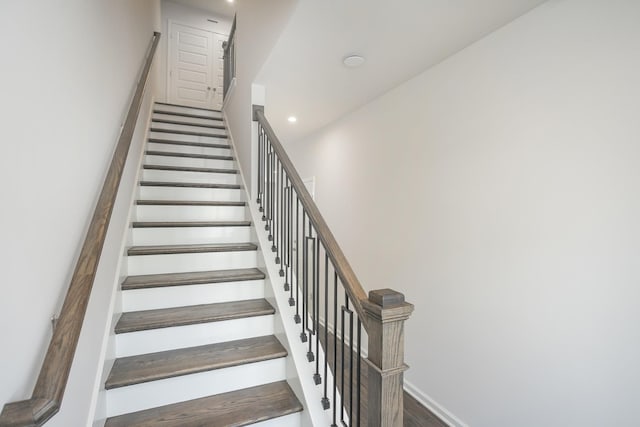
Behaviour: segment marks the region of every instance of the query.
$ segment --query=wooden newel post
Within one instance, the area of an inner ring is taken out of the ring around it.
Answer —
[[[408,319],[414,308],[412,304],[405,302],[403,294],[389,289],[369,291],[369,299],[363,302],[363,306],[368,318],[368,357],[366,361],[368,365],[368,427],[403,427],[403,373],[408,367],[404,362],[404,321]]]

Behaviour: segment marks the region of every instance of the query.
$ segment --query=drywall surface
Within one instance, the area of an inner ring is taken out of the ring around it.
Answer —
[[[161,101],[167,101],[168,57],[168,47],[170,42],[169,25],[169,21],[220,34],[228,35],[231,29],[232,19],[206,11],[190,7],[167,0],[162,0],[161,5],[162,32],[165,36],[161,41],[158,52],[158,66],[159,78],[157,90],[157,99]]]
[[[0,174],[3,184],[0,190],[3,207],[0,211],[1,259],[3,276],[0,303],[0,334],[4,343],[0,366],[0,405],[29,397],[51,336],[50,318],[60,309],[137,80],[154,31],[160,28],[155,18],[159,3],[155,1],[135,2],[123,0],[105,2],[59,1],[55,3],[37,0],[28,2],[10,1],[1,3],[0,49],[3,53],[0,87],[4,155],[0,156]],[[106,307],[110,301],[100,301],[101,296],[108,295],[115,282],[115,266],[120,258],[121,231],[111,230],[106,241],[96,281],[61,411],[46,425],[79,426],[87,424],[95,378],[101,368],[98,363],[107,318]],[[119,202],[112,216],[121,228],[126,221],[128,207]],[[122,179],[133,189],[131,170]],[[138,131],[137,142],[143,138]]]
[[[228,127],[230,132],[233,136],[238,156],[238,161],[248,184],[252,183],[254,179],[251,169],[252,89],[252,85],[255,79],[268,56],[285,24],[296,6],[298,0],[275,0],[267,2],[263,0],[248,0],[237,3],[236,16],[236,86],[228,96],[224,109]]]
[[[407,381],[414,393],[455,424],[489,427],[640,425],[636,399],[640,394],[640,310],[640,119],[640,3],[634,1],[552,0],[305,140],[287,146],[302,176],[316,176],[316,200],[364,286],[369,289],[390,287],[405,293],[416,309],[406,328]]]

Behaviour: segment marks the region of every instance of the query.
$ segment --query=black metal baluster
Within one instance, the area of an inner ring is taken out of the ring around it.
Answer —
[[[284,181],[285,177],[284,174],[284,170],[281,163],[279,169],[279,192],[280,196],[279,209],[279,246],[276,259],[276,263],[280,265],[279,276],[282,277],[284,276],[284,234],[285,230],[284,223],[284,210],[285,204],[283,196],[284,187],[285,187]]]
[[[345,382],[345,325],[345,308],[343,304],[341,312],[341,376],[341,389],[342,401],[340,419],[343,426],[347,426],[344,420],[344,407],[346,403]]]
[[[329,304],[328,297],[328,264],[329,262],[328,255],[325,248],[324,275],[324,389],[323,398],[321,399],[321,403],[324,410],[329,409],[330,403],[327,396],[328,388],[328,365],[329,349],[328,332],[329,328],[328,309]]]
[[[290,181],[289,186],[290,189],[289,194],[288,215],[289,221],[288,234],[289,238],[288,249],[288,271],[290,288],[289,305],[292,306],[296,303],[293,297],[293,268],[294,270],[293,261],[294,250],[293,241],[293,229],[294,223],[292,215],[293,215],[293,194],[294,189]]]
[[[267,220],[266,221],[265,230],[269,232],[268,237],[269,241],[272,239],[271,228],[271,207],[272,190],[271,192],[272,184],[272,175],[271,171],[272,161],[272,154],[270,144],[267,143],[267,158],[266,160],[267,164],[266,173],[267,171],[266,182],[266,205],[265,207]]]
[[[337,427],[336,423],[337,407],[337,392],[338,376],[337,353],[337,334],[338,318],[337,283],[337,273],[334,269],[333,307],[334,309],[333,352],[333,368],[334,372],[333,381],[333,406],[332,423],[331,427]]]
[[[300,278],[300,270],[299,265],[300,251],[299,242],[300,220],[299,209],[300,201],[296,192],[296,206],[295,243],[296,255],[295,266],[296,274],[295,272],[296,280],[295,286],[296,288],[296,295],[295,299],[296,311],[294,318],[295,323],[301,323],[301,319],[299,311],[300,289],[299,290]]]
[[[345,297],[347,310],[349,311],[349,341],[350,339],[349,348],[349,425],[352,426],[353,424],[353,406],[354,402],[353,373],[353,355],[354,351],[353,342],[354,342],[353,335],[353,312],[349,308],[349,300],[347,294],[345,290]]]
[[[256,203],[260,206],[259,210],[262,211],[261,204],[261,192],[262,186],[261,182],[262,170],[261,164],[262,160],[262,141],[263,135],[261,126],[258,122],[258,166],[257,181],[258,179],[257,188],[257,196]]]
[[[273,242],[274,238],[273,229],[274,231],[274,217],[275,195],[275,181],[274,177],[275,171],[275,152],[272,147],[270,159],[270,198],[270,211],[269,215],[270,219],[270,226],[269,241]],[[273,245],[272,248],[273,251]]]
[[[308,282],[307,271],[308,264],[307,251],[308,250],[306,240],[306,214],[303,208],[302,215],[302,234],[304,241],[302,259],[303,265],[302,280],[303,278],[302,287],[302,332],[300,337],[302,342],[307,342],[307,337],[306,333],[308,320],[307,315]]]
[[[291,195],[291,188],[290,190],[288,179],[285,179],[284,198],[284,228],[285,240],[282,246],[283,254],[283,258],[282,262],[284,270],[282,275],[284,278],[284,291],[289,292],[291,287],[289,280],[289,252],[290,248],[288,243],[289,235],[289,229],[290,225],[289,223],[290,217],[289,208],[290,204],[289,202]]]
[[[322,380],[319,368],[320,359],[319,361],[320,349],[320,298],[321,300],[320,291],[320,241],[316,234],[316,239],[315,243],[316,247],[315,256],[315,289],[314,293],[315,305],[315,324],[316,346],[315,345],[316,353],[316,368],[314,376],[314,381],[316,385],[320,384]]]
[[[305,241],[305,247],[308,248],[308,245],[311,244],[311,280],[307,280],[307,302],[307,317],[309,317],[309,311],[311,312],[311,319],[307,319],[307,332],[309,332],[309,336],[307,358],[309,362],[314,362],[313,341],[312,337],[316,334],[315,326],[316,316],[315,310],[316,292],[316,240],[313,236],[313,231],[310,219],[309,221],[309,235]],[[309,273],[308,269],[309,265],[309,261],[307,261],[307,270],[305,270],[305,276],[308,277]],[[309,303],[311,306],[311,310],[309,310]],[[309,286],[311,291],[309,294]],[[307,256],[309,253],[307,250]],[[309,301],[309,297],[312,299]]]
[[[262,190],[261,205],[260,210],[262,213],[262,221],[266,221],[266,210],[267,176],[268,175],[267,168],[268,149],[267,142],[267,138],[263,128],[262,135],[262,156],[261,160],[262,166]]]
[[[278,209],[280,204],[279,195],[279,187],[280,175],[279,160],[274,151],[274,168],[273,172],[274,176],[273,213],[273,236],[271,252],[276,253],[275,261],[277,265],[279,262],[279,258],[277,252],[277,246],[279,227],[279,211]]]
[[[362,360],[361,353],[361,340],[362,324],[360,318],[358,318],[357,323],[357,385],[356,389],[357,397],[357,404],[356,408],[357,412],[357,426],[361,426],[361,364]]]

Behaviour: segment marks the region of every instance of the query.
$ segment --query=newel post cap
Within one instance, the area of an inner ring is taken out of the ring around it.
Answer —
[[[370,291],[368,300],[363,301],[363,307],[368,315],[383,322],[403,320],[407,319],[414,310],[413,304],[407,303],[403,294],[388,288],[386,289],[374,290]]]

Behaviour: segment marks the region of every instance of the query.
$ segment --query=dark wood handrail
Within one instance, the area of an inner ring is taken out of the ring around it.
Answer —
[[[328,226],[287,154],[265,116],[262,108],[254,108],[254,117],[260,124],[266,133],[270,143],[298,196],[299,200],[305,211],[325,249],[341,282],[366,330],[368,330],[368,318],[363,307],[363,302],[368,299],[367,295]]]
[[[59,411],[64,394],[95,276],[120,182],[141,106],[145,88],[155,52],[160,38],[160,32],[154,32],[150,48],[127,115],[106,177],[80,254],[50,343],[31,398],[23,401],[7,403],[0,414],[0,426],[41,426]]]

